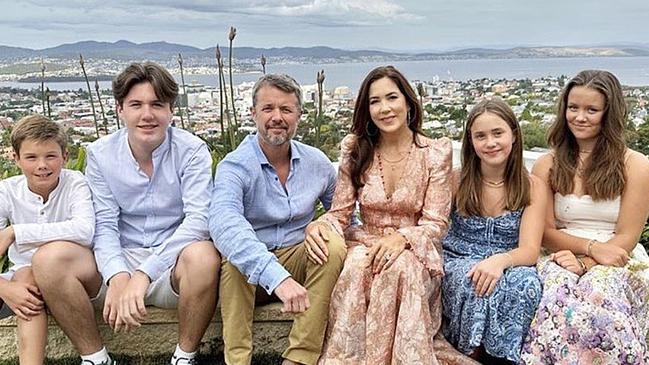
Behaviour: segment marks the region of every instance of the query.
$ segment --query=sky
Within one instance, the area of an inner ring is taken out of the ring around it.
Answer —
[[[334,0],[196,0],[184,1],[162,0],[0,0],[0,45],[39,49],[86,40],[115,42],[123,39],[138,43],[164,41],[205,48],[229,43],[227,37],[230,25],[238,28],[234,45],[266,48],[292,46],[296,47],[327,46],[345,49],[374,49],[408,51],[436,51],[475,47],[552,46],[626,44],[640,43],[649,46],[649,30],[645,27],[649,17],[649,0]]]

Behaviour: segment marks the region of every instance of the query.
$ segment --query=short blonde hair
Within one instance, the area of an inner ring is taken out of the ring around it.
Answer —
[[[60,126],[43,115],[37,114],[33,114],[20,119],[13,129],[10,137],[12,146],[15,153],[19,156],[20,148],[22,144],[25,140],[45,141],[52,140],[58,144],[61,148],[63,154],[67,148],[67,140],[66,135]]]

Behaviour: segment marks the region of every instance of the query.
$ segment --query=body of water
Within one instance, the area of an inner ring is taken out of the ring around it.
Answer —
[[[496,79],[518,79],[565,75],[569,77],[584,69],[602,69],[610,71],[616,75],[624,85],[635,86],[649,86],[649,57],[592,57],[588,58],[492,59],[409,61],[385,63],[380,62],[321,64],[267,64],[266,68],[268,73],[286,73],[291,75],[301,84],[316,84],[316,74],[320,69],[325,71],[325,88],[330,89],[340,86],[349,86],[355,94],[363,79],[370,70],[381,65],[392,64],[404,73],[409,80],[431,81],[435,76],[442,80],[464,80],[485,78]],[[50,82],[45,85],[52,90],[67,90],[86,89],[86,82]],[[188,84],[195,83],[218,86],[218,79],[215,75],[185,75],[185,79]],[[259,78],[260,73],[234,74],[234,84],[254,81]],[[0,82],[0,86],[9,86],[29,89],[41,87],[39,83]],[[110,81],[100,82],[100,88],[110,88]]]

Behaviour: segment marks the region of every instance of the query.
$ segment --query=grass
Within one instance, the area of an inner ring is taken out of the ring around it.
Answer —
[[[168,365],[172,354],[162,355],[149,357],[137,356],[115,355],[113,357],[119,365]],[[259,365],[275,365],[280,363],[282,359],[280,354],[276,353],[263,353],[253,356],[252,364]],[[225,364],[222,353],[210,355],[199,355],[198,360],[198,365],[220,365]],[[81,360],[77,357],[54,360],[46,360],[44,365],[79,365]],[[0,365],[18,365],[18,359],[0,360]]]

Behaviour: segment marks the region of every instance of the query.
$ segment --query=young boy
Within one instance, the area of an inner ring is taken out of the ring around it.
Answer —
[[[66,241],[85,246],[90,246],[94,232],[94,212],[89,188],[83,175],[79,172],[63,169],[67,156],[66,135],[57,124],[40,115],[32,115],[22,118],[16,125],[11,135],[15,161],[23,174],[0,181],[0,254],[8,253],[12,266],[7,273],[0,274],[0,319],[15,314],[17,318],[19,359],[21,365],[43,364],[47,335],[47,316],[44,303],[34,278],[31,266],[32,257],[42,244],[57,241]]]

